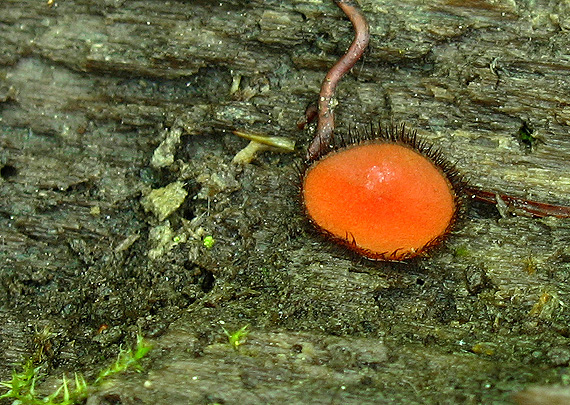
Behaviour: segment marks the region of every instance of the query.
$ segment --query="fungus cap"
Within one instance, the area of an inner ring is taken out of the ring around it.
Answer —
[[[371,259],[382,260],[403,260],[424,254],[429,248],[437,244],[450,229],[457,211],[457,200],[453,185],[443,169],[437,166],[433,160],[414,147],[417,143],[414,136],[412,144],[386,140],[375,140],[345,147],[327,154],[307,168],[303,179],[302,197],[306,212],[311,221],[325,235]]]

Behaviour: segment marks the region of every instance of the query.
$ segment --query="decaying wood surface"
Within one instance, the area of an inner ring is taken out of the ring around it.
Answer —
[[[84,369],[88,377],[102,364],[101,352],[110,359],[139,329],[156,344],[145,375],[124,377],[125,382],[93,395],[89,403],[104,403],[109,398],[142,403],[360,403],[387,400],[404,403],[471,403],[505,401],[529,385],[568,384],[565,370],[569,366],[570,221],[551,218],[535,219],[474,205],[449,243],[428,260],[411,264],[380,264],[357,260],[328,245],[308,230],[297,205],[297,169],[313,132],[295,127],[308,104],[314,103],[324,74],[352,41],[351,25],[331,0],[244,1],[25,1],[5,0],[0,3],[0,355],[0,379],[9,378],[13,363],[31,354],[53,374]],[[473,185],[501,193],[557,204],[570,204],[570,6],[568,2],[466,1],[400,1],[360,0],[372,31],[370,50],[338,87],[337,123],[341,131],[375,122],[403,121],[443,151]],[[233,164],[232,157],[248,143],[230,133],[234,128],[296,139],[297,152],[289,155],[265,152],[246,165]],[[152,204],[153,192],[170,184],[178,190],[181,205],[160,222]],[[228,331],[250,324],[249,341],[236,352],[225,343],[221,322]],[[208,250],[201,240],[210,234],[217,242]]]

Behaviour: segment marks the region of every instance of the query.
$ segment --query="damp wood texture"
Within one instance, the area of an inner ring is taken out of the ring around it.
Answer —
[[[471,206],[462,225],[441,249],[415,264],[376,264],[348,256],[309,231],[298,202],[297,168],[314,133],[296,129],[308,105],[316,102],[322,78],[353,40],[351,24],[331,0],[240,1],[5,1],[0,2],[0,325],[0,380],[10,379],[13,364],[31,355],[55,379],[75,371],[93,375],[102,367],[101,357],[111,358],[140,331],[158,347],[146,373],[121,377],[124,381],[93,394],[92,403],[115,401],[241,403],[362,403],[368,401],[485,403],[507,401],[516,392],[531,399],[528,385],[567,384],[570,284],[570,223],[564,219],[515,216],[504,206]],[[359,1],[371,27],[370,49],[338,86],[336,113],[337,131],[379,122],[403,122],[441,150],[474,187],[559,205],[570,205],[570,5],[566,2],[458,1]],[[234,130],[291,138],[298,145],[295,154],[261,153],[245,166],[231,161],[249,142],[232,134]],[[235,351],[222,330],[238,330],[249,323],[248,340]]]

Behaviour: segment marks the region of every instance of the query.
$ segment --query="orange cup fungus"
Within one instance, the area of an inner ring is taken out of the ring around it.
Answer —
[[[402,127],[386,133],[372,133],[369,139],[334,150],[315,160],[305,172],[302,184],[302,197],[306,212],[312,223],[325,235],[370,259],[398,261],[423,255],[449,232],[455,220],[460,203],[454,187],[461,182],[450,165],[444,162],[440,155],[422,142],[416,140],[415,134],[408,135]]]

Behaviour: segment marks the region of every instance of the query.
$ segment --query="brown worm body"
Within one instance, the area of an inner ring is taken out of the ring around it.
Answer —
[[[497,205],[500,198],[510,209],[523,211],[533,216],[543,218],[541,217],[551,216],[559,218],[570,218],[570,207],[566,206],[562,206],[544,203],[528,200],[518,197],[494,193],[489,191],[482,190],[475,188],[469,187],[464,190],[471,199]]]
[[[350,20],[354,28],[355,33],[355,37],[347,52],[342,56],[328,72],[322,84],[318,104],[318,121],[316,134],[312,142],[307,151],[307,160],[312,160],[331,144],[335,125],[334,118],[334,98],[337,85],[341,79],[355,64],[360,59],[368,45],[370,36],[369,31],[369,26],[363,14],[355,1],[349,0],[335,0],[335,3],[340,7]]]

